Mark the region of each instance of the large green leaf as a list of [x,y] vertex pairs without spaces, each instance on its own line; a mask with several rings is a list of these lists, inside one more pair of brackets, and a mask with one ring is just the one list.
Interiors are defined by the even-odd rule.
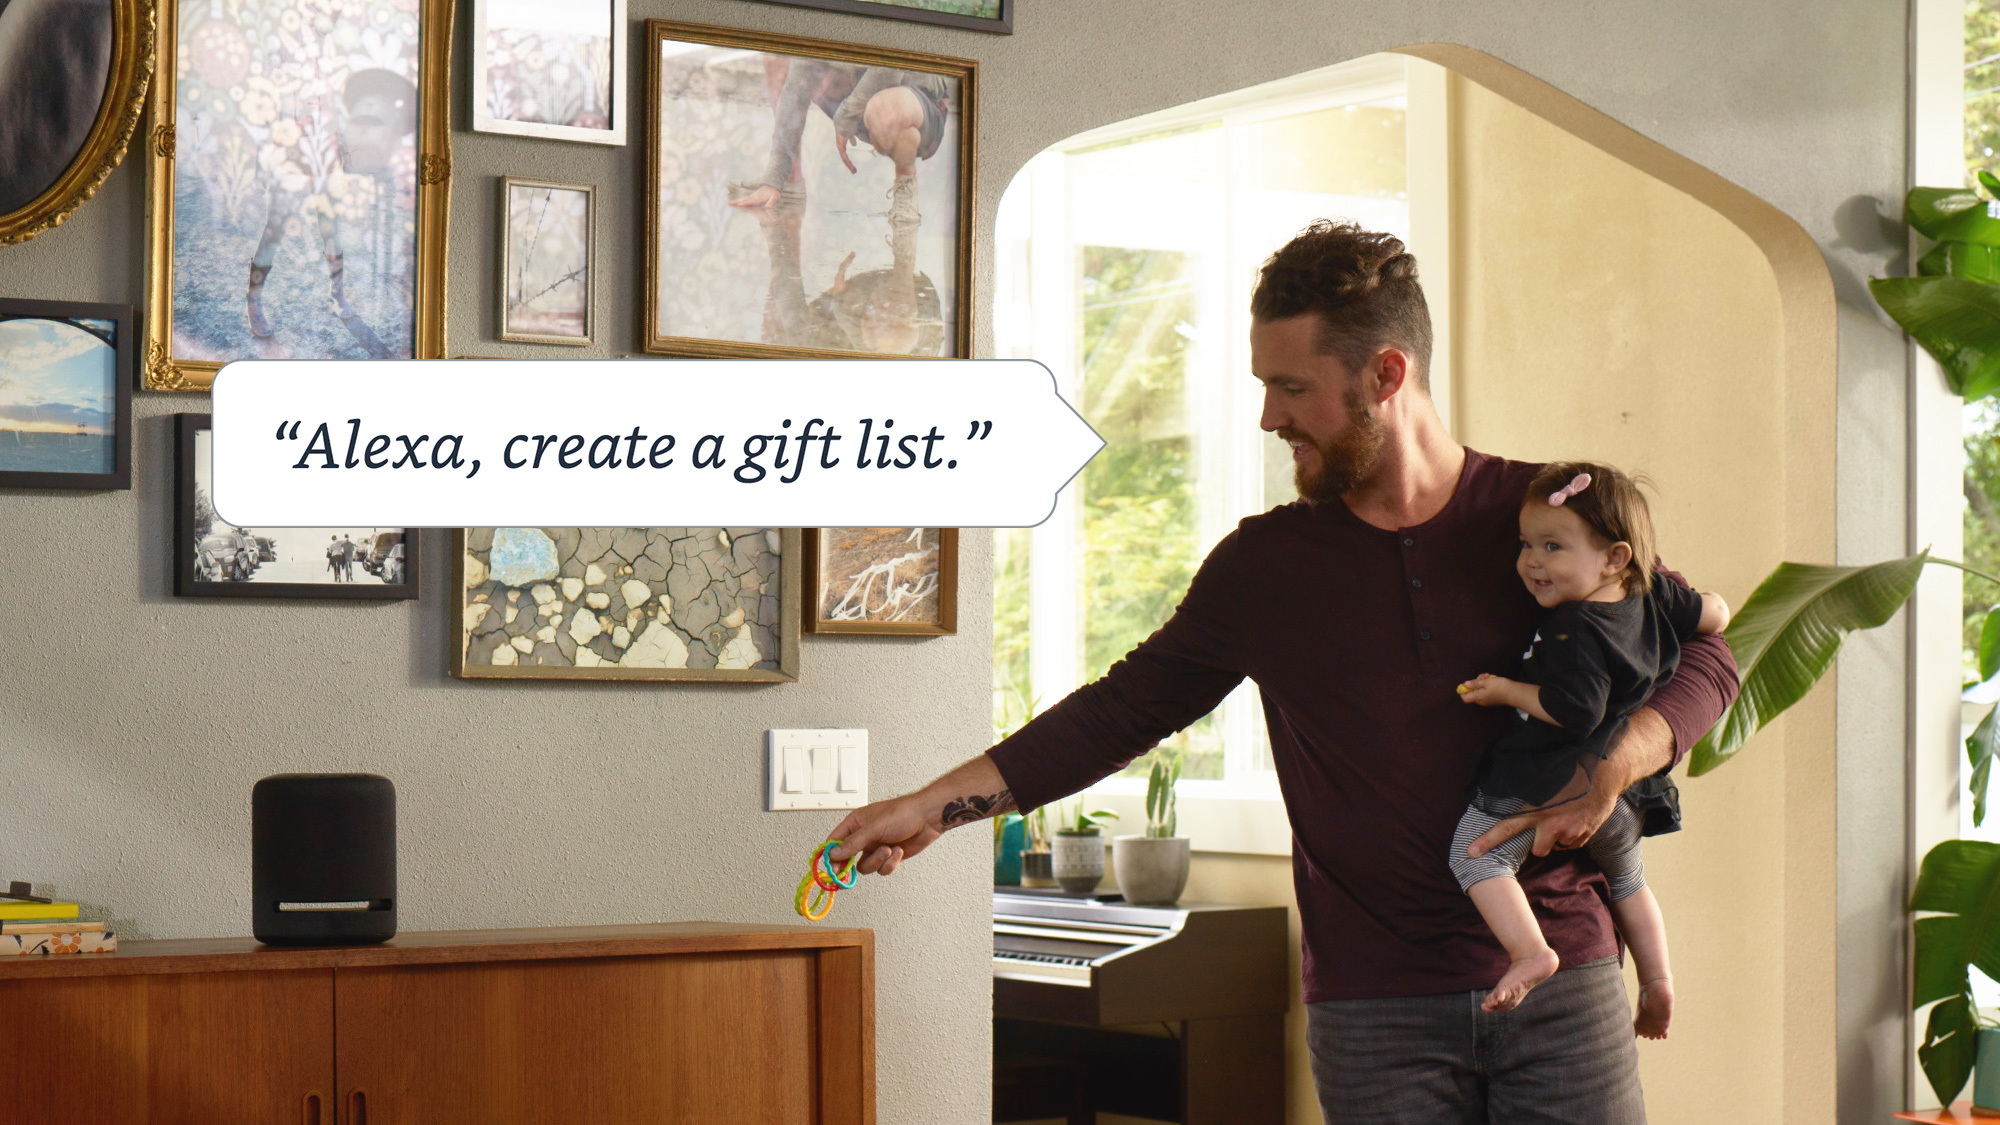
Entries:
[[1986,807],[1990,775],[1996,750],[2000,749],[2000,707],[1996,707],[1985,716],[1964,743],[1971,772],[1968,788],[1973,798],[1973,819],[1975,828],[1982,825]]
[[1907,222],[1920,233],[1936,241],[1953,241],[2000,245],[2000,220],[1990,213],[1987,199],[1976,192],[1962,188],[1919,188],[1910,191],[1906,198],[1905,217]]
[[1942,1104],[1950,1105],[1971,1076],[1976,1055],[1977,1026],[1969,996],[1961,994],[1938,1003],[1931,1011],[1923,1042],[1918,1051],[1921,1067]]
[[[1910,904],[1911,912],[1929,912],[1945,917],[1920,919],[1916,925],[1917,991],[1927,997],[1934,997],[1952,981],[1965,979],[1967,965],[1976,966],[1985,974],[2000,980],[2000,844],[1971,840],[1947,840],[1933,847],[1924,857]],[[1938,925],[1947,918],[1952,925]]]
[[1938,244],[1918,260],[1916,273],[1920,276],[1950,276],[1988,284],[2000,283],[2000,246],[1995,246],[1961,242],[1946,242]]
[[2000,286],[1954,277],[1927,277],[1870,279],[1868,287],[1886,313],[1944,367],[1951,390],[1971,402],[2000,391]]
[[1915,966],[1914,975],[1913,1008],[1950,996],[1966,992],[1969,988],[1968,962],[1964,956],[1963,919],[1956,916],[1939,916],[1920,919],[1914,923]]
[[1741,675],[1741,693],[1712,730],[1693,749],[1689,771],[1692,776],[1707,773],[1738,752],[1751,735],[1805,695],[1831,665],[1848,632],[1883,625],[1911,595],[1928,557],[1928,551],[1908,558],[1858,568],[1783,563],[1768,576],[1734,616],[1726,634]]

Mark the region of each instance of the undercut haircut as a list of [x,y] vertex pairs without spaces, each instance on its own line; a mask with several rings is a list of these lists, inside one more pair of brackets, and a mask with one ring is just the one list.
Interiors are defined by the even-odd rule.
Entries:
[[1428,395],[1432,332],[1431,317],[1418,277],[1417,261],[1398,237],[1361,228],[1357,223],[1321,219],[1315,222],[1264,261],[1251,302],[1252,318],[1266,322],[1284,320],[1311,313],[1322,319],[1319,353],[1335,355],[1352,374],[1359,374],[1375,355],[1388,346],[1404,351],[1414,360],[1417,385]]

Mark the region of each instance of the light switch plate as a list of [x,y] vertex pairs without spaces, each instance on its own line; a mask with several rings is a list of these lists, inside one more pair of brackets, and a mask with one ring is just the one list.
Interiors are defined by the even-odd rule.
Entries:
[[775,729],[767,731],[767,811],[857,809],[868,803],[867,767],[868,745],[866,729]]

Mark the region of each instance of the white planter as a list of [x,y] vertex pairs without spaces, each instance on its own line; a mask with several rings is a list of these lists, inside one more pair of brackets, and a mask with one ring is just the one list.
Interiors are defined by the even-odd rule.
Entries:
[[1187,884],[1191,862],[1190,839],[1185,837],[1156,838],[1143,835],[1122,835],[1114,838],[1113,860],[1119,891],[1127,902],[1139,905],[1171,905],[1177,902]]
[[1052,863],[1055,880],[1062,889],[1074,893],[1085,893],[1094,890],[1104,877],[1104,841],[1101,833],[1073,834],[1058,832],[1052,838]]

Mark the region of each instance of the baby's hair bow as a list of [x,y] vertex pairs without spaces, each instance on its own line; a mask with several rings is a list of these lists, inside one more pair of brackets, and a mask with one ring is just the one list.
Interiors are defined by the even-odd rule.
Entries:
[[1551,494],[1549,498],[1549,504],[1553,507],[1560,507],[1570,498],[1579,494],[1591,485],[1592,477],[1587,473],[1579,473],[1574,477],[1562,488]]

